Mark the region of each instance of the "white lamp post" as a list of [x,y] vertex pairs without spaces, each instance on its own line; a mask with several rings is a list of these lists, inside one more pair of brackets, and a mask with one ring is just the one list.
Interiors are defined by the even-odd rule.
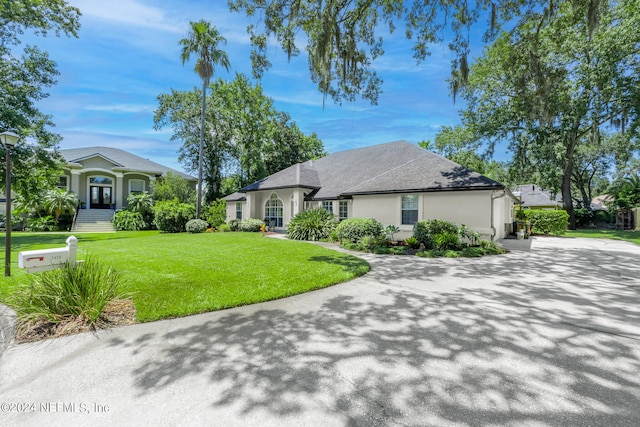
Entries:
[[4,273],[5,277],[10,276],[11,248],[11,160],[10,153],[11,149],[17,142],[19,140],[19,136],[11,132],[0,133],[0,143],[5,146],[6,158],[6,187],[5,191],[6,203],[6,209],[5,230],[6,234],[5,245],[5,271]]

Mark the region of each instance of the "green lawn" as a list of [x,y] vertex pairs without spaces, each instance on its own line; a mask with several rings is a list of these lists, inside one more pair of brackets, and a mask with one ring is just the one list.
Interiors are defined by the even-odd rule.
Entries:
[[[136,305],[138,321],[147,321],[182,316],[276,299],[306,292],[349,280],[368,271],[370,266],[361,259],[317,246],[309,243],[267,238],[258,233],[242,233],[162,234],[155,231],[100,234],[78,234],[79,259],[88,254],[121,272],[125,281],[123,291],[131,294]],[[1,278],[0,301],[6,301],[17,287],[29,283],[29,275],[18,268],[18,251],[64,246],[68,234],[12,233],[12,278]]]
[[576,237],[599,238],[622,240],[628,241],[640,245],[640,231],[605,230],[579,229],[581,230],[570,230],[564,235],[567,237]]

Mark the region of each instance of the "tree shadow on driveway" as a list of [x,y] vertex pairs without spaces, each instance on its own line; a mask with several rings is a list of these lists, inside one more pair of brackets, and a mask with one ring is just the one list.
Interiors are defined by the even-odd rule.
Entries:
[[[155,358],[142,360],[131,371],[133,386],[140,397],[171,389],[182,390],[193,381],[204,382],[206,391],[199,396],[213,408],[229,408],[237,418],[268,414],[278,419],[321,416],[328,424],[351,425],[535,424],[540,425],[640,425],[640,335],[635,335],[639,325],[638,270],[630,267],[624,273],[632,283],[618,285],[619,269],[603,268],[596,263],[627,260],[626,254],[598,254],[586,262],[582,253],[550,249],[532,258],[496,258],[487,264],[424,260],[400,261],[391,256],[372,262],[372,273],[347,284],[288,299],[283,309],[271,302],[251,309],[214,313],[201,322],[177,323],[161,336],[152,334],[133,340],[111,339],[110,346],[131,352],[132,358],[153,341]],[[433,289],[438,277],[451,287]],[[504,275],[505,261],[517,264]],[[531,274],[532,269],[545,269],[546,273]],[[493,283],[484,282],[494,270]],[[589,276],[576,275],[585,270]]]

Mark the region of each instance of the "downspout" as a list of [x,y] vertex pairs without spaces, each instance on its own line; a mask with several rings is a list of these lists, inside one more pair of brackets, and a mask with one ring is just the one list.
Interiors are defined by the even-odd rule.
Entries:
[[494,201],[498,199],[506,196],[506,190],[503,189],[501,195],[496,197],[495,195],[496,193],[495,189],[494,191],[491,198],[491,212],[490,217],[492,233],[491,236],[491,241],[493,241],[495,236],[496,236],[497,232],[496,228],[494,226]]

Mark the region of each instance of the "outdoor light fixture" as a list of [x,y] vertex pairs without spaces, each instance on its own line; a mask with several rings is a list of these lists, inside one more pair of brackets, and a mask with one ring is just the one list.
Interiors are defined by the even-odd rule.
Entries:
[[0,134],[0,143],[5,146],[6,158],[6,180],[5,195],[6,199],[5,226],[5,271],[4,273],[5,277],[10,276],[11,248],[11,161],[10,152],[12,147],[14,147],[19,139],[18,135],[12,132],[4,132]]

